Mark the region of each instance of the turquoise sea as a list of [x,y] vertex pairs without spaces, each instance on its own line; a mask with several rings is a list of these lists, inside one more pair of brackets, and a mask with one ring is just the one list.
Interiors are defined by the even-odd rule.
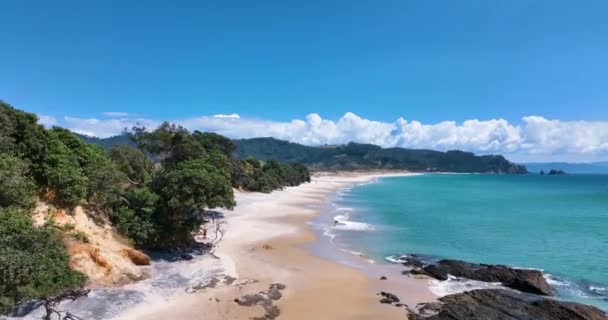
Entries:
[[431,259],[452,258],[482,263],[504,264],[516,267],[542,269],[549,281],[558,289],[558,297],[595,305],[608,311],[608,175],[576,175],[554,176],[525,175],[437,174],[383,178],[373,183],[358,186],[342,192],[333,202],[332,215],[342,222],[330,230],[335,243],[351,250],[361,251],[374,260],[381,261],[403,254],[423,254]]

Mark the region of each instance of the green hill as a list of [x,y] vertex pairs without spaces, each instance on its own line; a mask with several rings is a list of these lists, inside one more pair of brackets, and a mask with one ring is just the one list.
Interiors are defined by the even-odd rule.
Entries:
[[[316,147],[303,145],[273,138],[253,138],[232,140],[236,146],[234,157],[238,159],[246,159],[252,157],[263,161],[274,160],[287,163],[301,163],[314,170],[354,170],[377,169],[396,169],[431,172],[457,172],[490,173],[524,174],[528,172],[525,166],[515,164],[498,155],[491,155],[477,156],[473,153],[454,150],[445,152],[420,149],[384,148],[369,144],[350,143],[345,145],[322,146]],[[83,137],[87,142],[101,145],[107,148],[117,145],[132,143],[127,136],[117,136],[103,139]]]
[[272,138],[254,138],[248,139],[233,140],[237,147],[234,157],[242,159],[249,157],[254,157],[263,160],[273,159],[283,162],[298,162],[316,170],[347,170],[370,169],[402,169],[415,171],[448,172],[501,173],[518,174],[527,173],[526,167],[515,164],[498,155],[477,156],[470,152],[456,151],[441,152],[432,150],[393,148],[383,148],[369,144],[350,143],[345,145],[311,147]]

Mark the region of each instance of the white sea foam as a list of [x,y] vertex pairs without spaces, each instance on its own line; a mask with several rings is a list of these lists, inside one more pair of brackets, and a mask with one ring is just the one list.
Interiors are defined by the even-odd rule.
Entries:
[[406,262],[406,260],[402,258],[405,256],[401,255],[391,255],[393,256],[389,256],[385,257],[385,260],[391,263],[400,264]]
[[440,297],[452,294],[460,293],[473,290],[480,289],[507,289],[500,283],[492,283],[484,282],[462,278],[454,277],[450,275],[447,280],[443,281],[437,280],[433,280],[429,281],[429,288],[432,293]]
[[407,255],[393,255],[385,257],[385,260],[391,263],[400,264],[404,263],[408,261],[407,258],[411,257]]
[[370,231],[375,229],[369,224],[361,222],[354,221],[350,221],[348,213],[344,213],[346,214],[342,214],[334,216],[334,220],[336,223],[331,229],[337,230],[360,231]]
[[594,286],[589,286],[588,289],[594,293],[601,295],[608,295],[608,287]]

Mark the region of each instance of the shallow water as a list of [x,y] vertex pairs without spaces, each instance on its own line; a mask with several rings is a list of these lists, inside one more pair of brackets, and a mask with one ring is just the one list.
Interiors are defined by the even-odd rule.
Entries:
[[[418,176],[383,178],[376,183],[363,185],[339,192],[326,213],[313,222],[322,228],[333,244],[348,251],[361,251],[372,260],[382,262],[386,257],[407,253],[423,254],[435,258],[454,258],[475,262],[504,264],[516,267],[543,269],[551,284],[557,288],[559,297],[591,304],[608,310],[608,197],[608,175],[571,175],[561,176],[517,175],[430,174]],[[434,291],[444,294],[460,290],[468,285],[453,281],[435,285]]]

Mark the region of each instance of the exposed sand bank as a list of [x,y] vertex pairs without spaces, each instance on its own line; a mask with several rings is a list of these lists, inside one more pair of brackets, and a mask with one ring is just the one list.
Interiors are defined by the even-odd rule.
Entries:
[[413,307],[417,303],[434,299],[434,295],[428,289],[427,281],[402,276],[384,281],[351,267],[317,257],[301,245],[315,241],[315,236],[309,229],[306,222],[319,213],[319,205],[327,201],[329,197],[339,189],[371,181],[383,175],[394,175],[398,173],[333,173],[316,175],[311,183],[268,194],[238,192],[236,196],[238,205],[233,211],[224,212],[227,218],[227,232],[216,252],[220,258],[234,264],[232,275],[237,278],[235,284],[218,286],[193,293],[174,295],[156,303],[133,308],[119,318],[144,319],[245,319],[264,316],[264,310],[261,306],[243,307],[233,302],[236,297],[266,290],[271,283],[281,283],[286,285],[282,298],[275,303],[281,311],[280,319],[404,319],[405,309],[381,304],[376,293],[382,290],[397,294],[403,302]]

